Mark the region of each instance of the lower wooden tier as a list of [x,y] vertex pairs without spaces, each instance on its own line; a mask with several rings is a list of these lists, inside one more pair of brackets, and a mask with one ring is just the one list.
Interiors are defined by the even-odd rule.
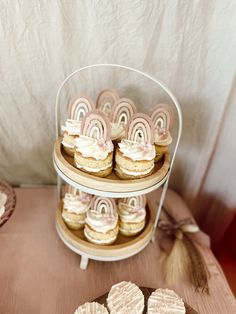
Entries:
[[73,251],[81,256],[81,268],[85,269],[87,266],[88,259],[98,260],[103,261],[114,261],[124,259],[132,256],[138,253],[145,248],[150,241],[152,236],[153,228],[153,224],[155,217],[155,209],[150,206],[148,201],[147,210],[146,225],[142,231],[138,235],[131,237],[126,237],[120,234],[114,244],[110,245],[99,245],[91,243],[87,241],[84,235],[83,230],[79,231],[70,230],[66,225],[63,220],[61,214],[62,209],[60,204],[56,213],[56,228],[59,236],[66,246],[67,246]]

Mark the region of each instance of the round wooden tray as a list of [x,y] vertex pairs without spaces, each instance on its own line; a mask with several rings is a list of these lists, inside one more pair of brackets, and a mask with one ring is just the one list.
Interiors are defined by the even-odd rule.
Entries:
[[87,241],[84,235],[83,230],[78,231],[70,230],[63,221],[61,213],[62,209],[62,201],[57,209],[56,216],[56,226],[59,236],[66,246],[67,246],[73,251],[78,254],[94,260],[109,261],[121,260],[136,254],[142,250],[149,242],[151,238],[152,234],[154,217],[154,210],[147,205],[147,212],[146,223],[145,227],[140,234],[132,237],[126,237],[119,234],[117,239],[114,244],[110,245],[99,245],[91,243]]
[[169,152],[165,154],[163,161],[156,164],[154,170],[153,174],[145,178],[129,180],[120,180],[113,171],[107,178],[100,178],[81,171],[75,167],[73,158],[66,154],[61,144],[61,136],[55,141],[53,159],[55,168],[59,176],[71,185],[89,193],[101,196],[114,197],[125,197],[144,194],[153,191],[162,185],[166,179],[169,171],[170,163],[170,157]]
[[2,217],[0,217],[0,227],[2,226],[8,221],[12,214],[15,208],[16,202],[16,197],[14,189],[8,184],[4,182],[0,182],[0,192],[5,193],[7,196],[7,201],[5,205],[5,211]]
[[[144,313],[148,312],[147,311],[147,302],[149,297],[154,290],[155,292],[155,289],[144,287],[140,287],[144,295],[145,302],[145,306]],[[104,304],[107,308],[106,298],[107,300],[108,294],[108,293],[105,294],[95,299],[94,301],[99,303],[102,304]],[[185,302],[184,303],[186,310],[186,314],[198,314],[198,312],[196,311],[189,305]]]

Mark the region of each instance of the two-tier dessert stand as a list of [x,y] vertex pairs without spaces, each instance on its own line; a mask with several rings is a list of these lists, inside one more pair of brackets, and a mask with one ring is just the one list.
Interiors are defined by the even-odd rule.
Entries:
[[[151,76],[140,71],[129,67],[115,64],[97,64],[88,66],[78,69],[72,73],[64,80],[59,89],[57,94],[55,111],[56,119],[56,134],[57,138],[54,146],[53,159],[55,169],[58,175],[58,193],[60,200],[62,196],[62,183],[63,181],[85,192],[100,196],[111,197],[115,198],[136,196],[148,193],[163,186],[159,202],[157,208],[153,208],[148,201],[148,212],[146,225],[144,229],[138,236],[132,237],[126,237],[119,235],[116,244],[103,246],[90,243],[84,238],[82,231],[71,231],[64,223],[61,216],[61,200],[56,216],[56,229],[59,236],[66,246],[76,253],[81,255],[80,268],[86,270],[89,259],[104,261],[115,261],[124,259],[132,256],[138,253],[146,247],[152,238],[153,242],[154,240],[158,221],[166,193],[169,179],[175,158],[182,131],[182,117],[180,108],[177,100],[170,90],[162,83]],[[73,159],[67,156],[63,150],[61,143],[61,126],[63,114],[70,98],[81,92],[96,96],[100,90],[111,87],[116,89],[120,92],[122,96],[129,97],[135,101],[142,103],[150,96],[149,102],[161,102],[159,101],[171,102],[175,108],[178,125],[176,129],[175,142],[172,153],[166,153],[162,162],[158,163],[153,174],[146,178],[133,180],[120,180],[113,174],[105,178],[99,178],[85,173],[75,168],[73,164]],[[142,94],[140,91],[144,90],[147,85],[149,89],[148,95]]]

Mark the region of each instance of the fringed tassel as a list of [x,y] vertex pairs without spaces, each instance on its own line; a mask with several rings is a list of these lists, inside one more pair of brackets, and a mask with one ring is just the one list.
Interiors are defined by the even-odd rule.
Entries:
[[209,290],[208,281],[210,274],[207,268],[207,266],[203,257],[199,249],[198,248],[190,238],[186,236],[184,236],[183,240],[185,247],[188,252],[189,259],[190,261],[189,273],[189,277],[196,290],[199,291],[209,294]]
[[184,244],[183,239],[183,234],[181,230],[176,231],[176,237],[171,251],[167,257],[164,264],[165,276],[168,283],[173,283],[184,277],[189,267],[189,263],[188,252]]
[[206,265],[201,253],[195,244],[179,229],[175,233],[176,238],[173,245],[172,249],[170,253],[167,257],[164,265],[166,281],[171,284],[172,284],[178,281],[182,278],[187,277],[189,278],[196,289],[198,291],[209,293],[209,289],[208,284],[209,273]]

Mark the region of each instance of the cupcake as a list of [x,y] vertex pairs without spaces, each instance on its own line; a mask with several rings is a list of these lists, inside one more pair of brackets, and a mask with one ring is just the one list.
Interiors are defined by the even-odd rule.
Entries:
[[118,101],[119,97],[118,93],[114,90],[106,89],[107,90],[103,90],[99,95],[97,99],[96,105],[96,109],[100,110],[101,111],[108,117],[110,117],[111,112],[114,105],[117,101]]
[[146,198],[145,194],[140,196],[135,196],[127,198],[120,199],[118,203],[118,207],[119,221],[120,219],[119,225],[119,229],[120,233],[126,236],[132,236],[137,234],[143,229],[145,225],[146,209],[145,210],[146,202]]
[[118,216],[115,202],[112,198],[98,197],[94,197],[91,207],[91,209],[87,212],[87,216],[85,220],[86,224],[85,225],[84,233],[87,240],[93,243],[98,244],[105,245],[112,244],[116,240],[118,233],[119,229],[118,222]]
[[63,201],[62,217],[66,224],[70,229],[78,230],[83,228],[85,223],[86,214],[90,207],[92,198],[92,195],[86,193],[79,190],[68,185],[66,191]]
[[169,130],[172,120],[172,112],[169,106],[164,104],[157,104],[154,108],[154,109],[150,115],[154,125],[155,129],[155,141],[154,139],[156,153],[155,162],[157,162],[162,159],[163,155],[168,151],[168,147],[172,142],[172,138]]
[[141,113],[136,113],[130,120],[126,128],[125,134],[125,138],[118,144],[115,155],[115,159],[116,163],[115,167],[115,171],[117,175],[120,179],[135,179],[142,178],[148,176],[153,172],[154,166],[155,151],[154,140],[154,126],[149,116]]
[[111,119],[111,139],[117,141],[123,140],[121,139],[124,138],[125,132],[126,127],[129,121],[132,117],[137,111],[135,104],[129,99],[127,98],[120,98],[115,104],[112,109],[111,114],[110,121]]
[[150,314],[161,314],[165,313],[178,314],[182,314],[186,313],[186,311],[183,300],[173,291],[168,289],[158,289],[152,293],[148,300],[148,308],[147,313]]
[[142,314],[144,310],[144,296],[141,290],[133,283],[124,281],[114,285],[113,285],[108,295],[107,302],[108,308],[110,312],[110,314],[127,314],[125,313],[134,314]]
[[74,140],[80,135],[81,129],[81,122],[85,115],[90,111],[95,108],[94,104],[91,99],[90,99],[86,96],[80,96],[73,100],[70,104],[68,110],[68,114],[69,118],[66,120],[65,125],[62,126],[63,136],[62,144],[66,153],[70,155],[70,156],[74,156]]
[[96,302],[92,302],[90,303],[88,302],[78,307],[74,313],[75,314],[108,314],[108,312],[104,305],[102,305]]
[[110,174],[113,168],[112,162],[113,160],[113,144],[111,140],[111,128],[110,123],[107,117],[101,112],[95,110],[88,113],[84,118],[82,122],[81,129],[81,133],[79,137],[75,139],[75,150],[74,159],[76,167],[81,170],[90,174],[101,177],[105,177]]

